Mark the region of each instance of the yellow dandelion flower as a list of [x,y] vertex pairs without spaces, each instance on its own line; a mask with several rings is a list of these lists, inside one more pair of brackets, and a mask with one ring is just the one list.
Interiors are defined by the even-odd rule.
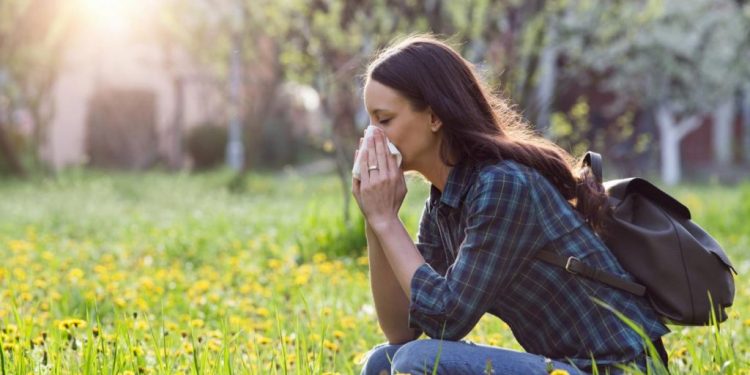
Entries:
[[356,263],[361,266],[367,266],[369,263],[369,257],[367,256],[362,256],[357,258]]
[[569,375],[569,374],[566,370],[560,369],[554,369],[551,373],[550,371],[550,375]]
[[68,279],[73,282],[75,282],[83,278],[84,274],[84,271],[79,268],[74,268],[69,271],[68,275]]
[[297,357],[295,353],[287,353],[286,356],[287,362],[289,365],[293,365],[296,361]]
[[310,275],[305,273],[300,273],[294,276],[294,284],[300,286],[308,284],[310,277]]
[[264,307],[260,307],[255,310],[256,314],[262,317],[267,317],[270,315],[270,311],[268,309]]
[[326,254],[322,253],[315,253],[313,257],[313,262],[316,263],[321,263],[325,261],[326,261],[327,257]]
[[127,301],[124,298],[120,297],[116,297],[114,300],[115,305],[116,305],[119,307],[124,307],[127,305]]
[[[319,267],[320,272],[325,275],[329,275],[333,274],[336,270],[335,266],[331,263],[329,262],[326,262],[319,264],[318,269]],[[332,279],[335,280],[337,279]]]
[[209,340],[207,344],[209,350],[213,352],[218,352],[221,350],[222,346],[222,342],[221,340],[217,338],[212,338],[214,339]]
[[25,281],[27,277],[27,274],[25,270],[21,268],[14,268],[13,272],[13,276],[19,281]]
[[14,324],[9,324],[4,328],[3,328],[2,332],[9,335],[15,334],[18,330],[17,326]]
[[347,335],[343,332],[338,330],[334,330],[336,331],[333,331],[333,336],[337,339],[341,339],[345,337]]
[[284,335],[282,340],[284,343],[285,344],[289,345],[294,343],[296,339],[296,335],[294,333],[290,335]]
[[184,342],[182,346],[182,351],[187,354],[192,354],[194,349],[193,348],[192,344],[188,342]]
[[324,339],[323,346],[327,349],[336,352],[339,350],[339,345],[326,339],[325,341]]
[[356,327],[356,319],[353,317],[349,316],[345,316],[340,319],[340,324],[342,328],[347,329],[352,329]]
[[8,248],[13,252],[23,252],[29,250],[33,248],[32,244],[27,241],[23,240],[11,240],[6,244],[8,244]]
[[680,347],[682,348],[678,348],[672,355],[678,358],[682,357],[686,354],[687,350],[687,348],[685,347]]
[[272,270],[274,270],[274,271],[279,269],[282,267],[282,263],[280,260],[276,259],[269,259],[267,263],[268,267]]
[[256,335],[256,342],[261,345],[266,345],[272,343],[272,339],[269,338],[262,335],[258,335],[257,337]]
[[148,322],[142,319],[140,319],[135,321],[133,328],[139,331],[143,331],[148,329],[150,327],[149,326]]
[[190,326],[194,328],[202,328],[204,325],[205,324],[203,320],[201,319],[192,319],[190,322]]

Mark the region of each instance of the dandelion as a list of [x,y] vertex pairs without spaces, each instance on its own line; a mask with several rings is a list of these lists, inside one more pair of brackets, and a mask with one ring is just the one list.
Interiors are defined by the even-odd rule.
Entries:
[[148,329],[149,327],[149,325],[147,321],[143,319],[140,319],[135,321],[133,328],[139,331],[144,331]]
[[261,317],[265,317],[263,318],[270,316],[270,312],[267,308],[263,307],[261,307],[255,310],[256,314],[260,316]]
[[280,260],[276,259],[270,259],[269,261],[268,259],[267,265],[270,269],[275,271],[276,270],[280,269],[282,265],[282,263]]
[[82,279],[84,275],[84,271],[79,268],[74,268],[70,270],[68,274],[68,278],[71,282],[75,283]]
[[368,256],[360,256],[362,257],[358,257],[356,261],[357,265],[364,266],[370,265],[369,264],[369,260]]
[[257,337],[256,335],[256,342],[261,345],[266,345],[271,343],[272,341],[273,340],[269,338],[262,335],[258,335]]
[[138,357],[142,357],[144,355],[144,351],[141,347],[137,346],[135,346],[132,351],[134,356]]
[[86,321],[79,319],[64,319],[66,320],[59,321],[57,325],[58,329],[67,331],[71,329],[79,328],[83,328],[86,327]]
[[213,338],[208,341],[207,346],[209,350],[210,351],[215,352],[219,352],[222,347],[222,342],[221,340],[217,338]]
[[687,348],[685,347],[681,347],[674,352],[673,356],[679,358],[683,357],[686,353],[687,352]]
[[325,341],[324,339],[323,345],[325,348],[331,351],[336,352],[339,350],[339,345],[326,339]]
[[554,369],[551,373],[550,371],[550,375],[569,375],[569,374],[566,370],[560,369]]
[[313,262],[316,263],[320,263],[325,262],[327,258],[326,254],[322,253],[316,253],[313,257]]

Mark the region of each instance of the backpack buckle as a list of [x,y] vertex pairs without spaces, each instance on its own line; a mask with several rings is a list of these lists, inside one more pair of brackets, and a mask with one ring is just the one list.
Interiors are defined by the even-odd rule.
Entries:
[[580,261],[577,257],[570,256],[567,260],[565,267],[565,270],[573,274],[577,274],[579,273],[579,269],[578,265],[580,265]]

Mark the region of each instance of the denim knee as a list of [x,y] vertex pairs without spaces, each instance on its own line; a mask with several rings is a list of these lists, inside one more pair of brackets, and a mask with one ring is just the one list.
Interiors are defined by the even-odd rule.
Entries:
[[396,372],[415,374],[431,373],[439,348],[440,341],[436,340],[416,340],[405,344],[397,350],[393,358],[392,369]]
[[391,361],[397,351],[402,345],[391,345],[387,343],[383,343],[372,348],[365,357],[365,362],[360,375],[390,375],[391,371]]

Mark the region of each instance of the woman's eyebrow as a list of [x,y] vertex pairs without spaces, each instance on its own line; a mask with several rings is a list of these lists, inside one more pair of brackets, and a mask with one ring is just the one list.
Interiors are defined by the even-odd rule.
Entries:
[[378,113],[388,112],[387,110],[383,109],[375,109],[371,111],[371,114],[374,115],[378,115]]

